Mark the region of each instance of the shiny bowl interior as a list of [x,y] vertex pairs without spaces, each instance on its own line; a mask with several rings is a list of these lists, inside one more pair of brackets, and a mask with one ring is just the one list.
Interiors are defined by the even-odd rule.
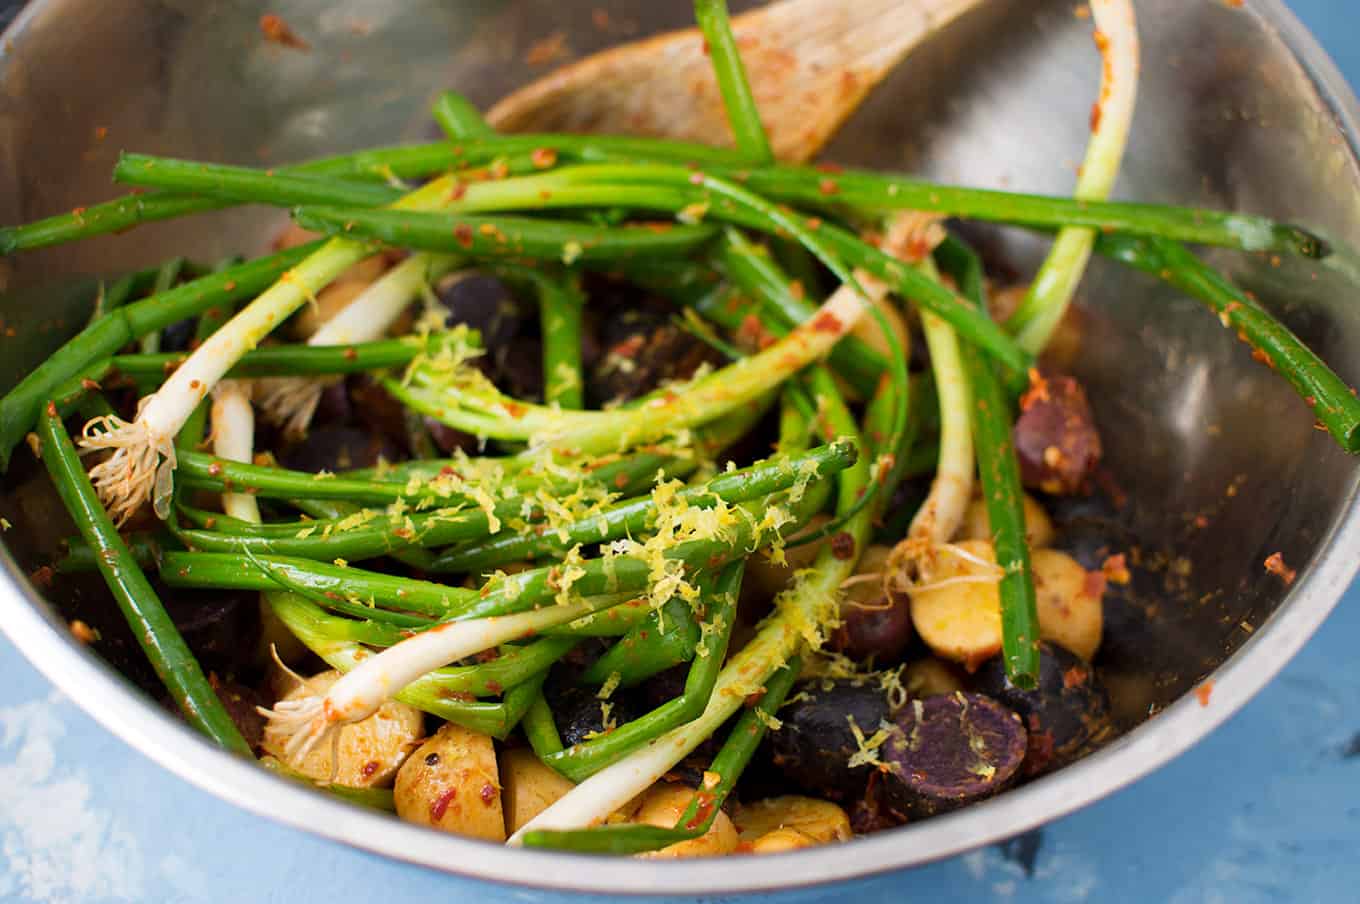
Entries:
[[[18,527],[3,536],[0,625],[47,675],[116,733],[181,776],[255,812],[387,855],[490,880],[589,891],[708,893],[790,888],[915,865],[1008,837],[1082,806],[1136,779],[1188,747],[1239,707],[1288,660],[1326,616],[1354,573],[1356,465],[1320,432],[1292,392],[1200,307],[1147,280],[1097,260],[1080,294],[1082,339],[1072,365],[1092,391],[1111,469],[1128,498],[1123,527],[1164,558],[1151,637],[1106,674],[1130,731],[1090,758],[982,805],[849,844],[766,859],[657,864],[509,850],[411,827],[298,788],[217,752],[159,709],[102,660],[68,639],[62,616],[107,604],[98,585],[60,584],[46,595],[28,580],[70,527],[38,470],[23,454],[0,486],[0,512]],[[118,4],[39,0],[23,13],[0,46],[0,222],[19,222],[114,195],[107,174],[120,149],[264,165],[430,135],[428,101],[449,86],[485,105],[546,71],[525,61],[534,45],[557,34],[572,57],[688,22],[689,3],[640,0],[459,0],[198,3],[187,0],[131,0]],[[1214,0],[1138,0],[1144,55],[1137,121],[1118,193],[1124,197],[1246,210],[1309,224],[1345,246],[1360,247],[1355,100],[1323,54],[1277,0],[1248,0],[1240,9]],[[1085,139],[1098,65],[1089,29],[1068,0],[989,3],[944,30],[886,81],[838,136],[826,156],[839,162],[905,169],[943,180],[1057,193],[1069,191]],[[0,261],[0,388],[7,388],[84,321],[74,299],[91,280],[159,260],[172,250],[209,260],[261,248],[280,220],[278,212],[250,209],[139,229],[131,233]],[[1344,250],[1323,264],[1220,252],[1212,259],[1272,308],[1350,382],[1360,381],[1360,311],[1354,300],[1356,261]],[[985,236],[993,255],[1022,271],[1038,262],[1044,245],[1027,234],[996,229]],[[279,13],[313,44],[306,53],[263,42],[256,23],[263,12]],[[1277,551],[1300,575],[1290,587],[1266,572],[1262,562]],[[1212,695],[1186,694],[1210,679]]]

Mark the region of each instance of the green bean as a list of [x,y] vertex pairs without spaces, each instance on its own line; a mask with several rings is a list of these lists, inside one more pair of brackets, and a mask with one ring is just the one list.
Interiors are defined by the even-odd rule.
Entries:
[[[793,292],[791,285],[767,250],[749,241],[738,231],[729,228],[724,235],[724,241],[717,246],[718,261],[723,270],[739,289],[759,301],[763,310],[774,317],[761,317],[763,329],[777,338],[790,328],[811,318],[816,313],[816,306]],[[889,366],[884,357],[853,334],[842,339],[827,359],[835,371],[843,376],[864,399],[872,395],[880,376],[889,370]]]
[[193,193],[230,202],[277,204],[280,197],[287,198],[286,204],[325,203],[379,208],[403,196],[402,191],[383,184],[352,181],[286,170],[263,170],[127,153],[120,156],[113,172],[114,182],[130,185],[154,187],[178,192]]
[[739,716],[722,747],[707,771],[718,776],[716,784],[698,789],[690,803],[672,828],[633,824],[606,825],[569,831],[535,831],[524,833],[523,842],[526,847],[545,847],[588,853],[630,854],[659,849],[678,842],[700,837],[707,833],[726,799],[755,753],[798,676],[800,661],[795,657],[765,681],[765,691],[758,702]]
[[[155,279],[152,290],[153,295],[159,295],[171,290],[179,280],[184,261],[183,257],[176,257],[168,260],[159,267]],[[160,350],[160,330],[154,330],[141,337],[139,344],[139,348],[142,353],[153,354]]]
[[486,122],[480,111],[465,97],[453,91],[443,91],[437,98],[432,108],[432,115],[441,129],[451,141],[494,136],[495,132]]
[[547,274],[534,267],[495,267],[495,272],[513,285],[523,284],[533,289],[539,303],[541,336],[543,349],[544,401],[550,405],[555,404],[564,409],[580,409],[584,407],[584,378],[582,368],[582,314],[585,302],[576,277],[564,274]]
[[[680,696],[657,707],[650,712],[600,737],[581,742],[543,759],[545,763],[577,783],[670,730],[697,718],[708,704],[726,655],[736,614],[744,563],[739,561],[728,565],[716,579],[705,579],[701,584],[706,610],[703,623],[709,628],[700,644],[700,629],[688,604],[674,599],[666,604],[680,603],[693,630],[688,654],[683,661],[692,660],[683,691]],[[592,677],[583,675],[582,680],[594,684]]]
[[97,320],[143,292],[154,282],[157,270],[148,269],[123,276],[106,287],[101,286],[96,298],[90,322]]
[[[157,569],[167,538],[175,548],[173,537],[164,537],[158,533],[137,531],[124,535],[123,539],[134,561],[144,569]],[[65,555],[54,563],[55,570],[62,573],[92,572],[98,569],[98,553],[82,536],[64,539]]]
[[[561,556],[577,544],[604,542],[626,536],[638,535],[650,528],[658,510],[652,497],[641,497],[619,503],[576,522],[545,530],[541,535],[525,534],[496,536],[472,546],[451,550],[438,559],[434,567],[442,571],[472,571],[508,562],[547,556]],[[716,500],[732,503],[768,496],[800,483],[822,480],[853,464],[858,452],[850,442],[833,442],[804,455],[778,458],[718,476],[702,485],[687,488],[676,493],[677,500],[689,505],[712,506]]]
[[1096,247],[1099,252],[1159,278],[1202,302],[1250,346],[1253,355],[1285,378],[1343,450],[1353,454],[1360,453],[1360,404],[1350,387],[1295,335],[1260,305],[1182,246],[1163,239],[1100,235]]
[[[473,257],[577,261],[596,261],[648,255],[685,255],[711,239],[716,231],[709,225],[642,224],[617,227],[598,227],[584,222],[501,216],[491,217],[444,213],[306,206],[295,209],[294,218],[301,227],[325,233],[375,239],[400,247],[457,253]],[[639,193],[653,193],[654,189],[644,188]]]
[[253,754],[209,683],[181,635],[99,501],[81,463],[77,451],[55,410],[50,408],[38,422],[43,461],[68,511],[88,545],[97,551],[95,561],[123,615],[158,676],[191,724],[227,750],[249,757]]
[[622,686],[633,686],[668,668],[692,660],[700,637],[700,628],[689,601],[672,598],[616,642],[582,674],[581,681],[591,684],[602,684],[614,674],[618,675]]
[[342,600],[350,599],[391,609],[443,618],[451,617],[470,610],[478,604],[478,591],[305,559],[263,555],[246,556],[220,553],[169,551],[163,553],[160,574],[162,581],[171,587],[272,591],[280,588],[276,573],[311,592]]
[[25,376],[0,402],[0,471],[7,467],[12,450],[37,421],[41,406],[47,402],[53,390],[101,359],[113,354],[124,345],[152,331],[216,306],[251,297],[266,288],[290,267],[320,246],[316,243],[309,243],[183,284],[168,291],[115,309],[106,317],[93,322]]
[[732,33],[725,0],[694,0],[695,20],[703,35],[730,126],[739,150],[752,164],[766,164],[772,162],[774,157]]
[[[277,524],[263,531],[248,532],[239,526],[232,531],[175,529],[177,537],[187,548],[209,552],[256,552],[329,561],[337,559],[358,561],[399,552],[412,547],[427,548],[468,541],[478,541],[491,536],[491,514],[479,508],[465,509],[439,509],[407,515],[376,515],[365,521],[348,516],[324,522],[299,522],[291,535],[283,532]],[[517,498],[496,504],[495,517],[508,519],[519,516],[525,500]],[[438,560],[429,564],[438,570]]]
[[554,717],[541,691],[527,710],[521,722],[521,728],[536,756],[541,760],[563,749],[563,743],[555,724]]
[[[974,346],[964,345],[961,351],[972,389],[974,446],[982,495],[985,501],[997,563],[1003,571],[998,587],[1001,611],[1003,660],[1008,679],[1020,689],[1033,689],[1038,683],[1040,650],[1037,602],[1027,540],[1020,471],[1012,439],[1013,420],[1009,401],[989,363]],[[959,285],[961,294],[981,310],[986,310],[982,264],[976,255],[963,242],[951,236],[935,252],[941,263]]]

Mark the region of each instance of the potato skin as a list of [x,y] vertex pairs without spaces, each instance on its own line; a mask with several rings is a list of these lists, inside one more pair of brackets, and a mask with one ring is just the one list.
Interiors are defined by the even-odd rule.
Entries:
[[[359,722],[339,729],[338,760],[332,780],[332,744],[328,741],[314,745],[305,757],[287,757],[285,750],[288,740],[268,724],[265,728],[261,748],[296,771],[316,781],[330,781],[352,787],[388,787],[423,733],[423,715],[413,707],[396,701],[388,701],[373,715]],[[340,677],[340,672],[331,670],[309,678],[306,686],[296,685],[283,696],[282,700],[292,700],[315,694],[324,694]]]
[[1062,646],[1082,659],[1089,661],[1094,658],[1102,639],[1104,578],[1100,575],[1087,572],[1075,559],[1063,552],[1050,549],[1037,549],[1032,552],[1031,563],[1037,601],[1041,638]]
[[[987,569],[948,547],[937,550],[935,564],[925,579],[926,585],[941,585],[911,592],[911,613],[915,630],[938,657],[962,664],[970,673],[1001,650],[1002,638],[999,591],[995,580],[947,584],[943,582],[966,576],[985,577]],[[1088,572],[1067,553],[1049,549],[1035,549],[1031,557],[1041,638],[1059,644],[1087,660],[1093,656],[1101,641],[1103,579]],[[973,558],[995,563],[995,556],[990,542],[966,539],[953,545]]]
[[498,842],[505,841],[506,831],[496,755],[491,737],[447,722],[411,755],[398,773],[394,789],[394,801],[398,816],[407,821],[436,828],[442,831]]
[[[736,851],[739,841],[737,832],[729,816],[719,810],[709,831],[698,838],[673,844],[659,850],[637,855],[647,859],[667,859],[725,855]],[[695,789],[685,785],[661,783],[653,786],[641,796],[633,821],[644,824],[672,828],[684,813],[695,793]]]
[[756,801],[739,807],[733,817],[743,847],[754,853],[774,853],[849,839],[852,835],[849,818],[844,809],[832,802],[793,794]]
[[[959,555],[956,548],[973,557],[994,565],[995,557],[991,543],[980,540],[965,540],[935,551],[935,561],[923,579],[928,588],[911,591],[911,614],[915,631],[938,657],[961,664],[971,672],[1000,651],[1002,638],[999,596],[996,582],[987,578],[992,569]],[[945,583],[963,577],[973,577],[979,580],[963,583]]]
[[[1052,520],[1044,508],[1030,494],[1023,494],[1022,499],[1026,532],[1026,540],[1032,550],[1050,546],[1054,542],[1055,528]],[[993,538],[985,500],[979,497],[972,500],[967,508],[956,539],[983,540],[991,542]]]
[[527,747],[502,751],[498,759],[503,809],[507,836],[512,834],[571,790],[576,785],[545,764]]

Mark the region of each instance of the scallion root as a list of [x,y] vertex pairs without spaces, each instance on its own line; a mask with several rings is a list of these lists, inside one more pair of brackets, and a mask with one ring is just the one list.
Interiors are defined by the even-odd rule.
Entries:
[[[85,454],[112,449],[112,454],[89,470],[90,479],[110,515],[121,528],[148,498],[152,499],[157,515],[162,518],[168,517],[173,486],[173,472],[176,462],[173,434],[160,432],[140,417],[128,423],[114,414],[93,418],[85,426],[79,443]],[[140,407],[143,411],[151,399],[145,399]]]

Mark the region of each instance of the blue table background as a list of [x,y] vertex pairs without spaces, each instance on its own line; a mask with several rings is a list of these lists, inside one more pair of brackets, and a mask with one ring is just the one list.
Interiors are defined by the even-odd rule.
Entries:
[[[1121,793],[1027,837],[934,865],[817,895],[820,901],[1005,900],[1017,902],[1141,901],[1192,902],[1360,901],[1360,675],[1355,646],[1360,636],[1360,589],[1354,585],[1324,628],[1271,686],[1220,730],[1173,764]],[[555,895],[494,888],[387,861],[259,820],[182,782],[108,734],[40,677],[5,639],[0,637],[0,900],[45,902],[154,901],[234,901],[342,904],[379,898],[394,900],[540,901]],[[1360,84],[1360,43],[1352,38],[1358,0],[1293,0],[1292,4],[1354,84]]]

